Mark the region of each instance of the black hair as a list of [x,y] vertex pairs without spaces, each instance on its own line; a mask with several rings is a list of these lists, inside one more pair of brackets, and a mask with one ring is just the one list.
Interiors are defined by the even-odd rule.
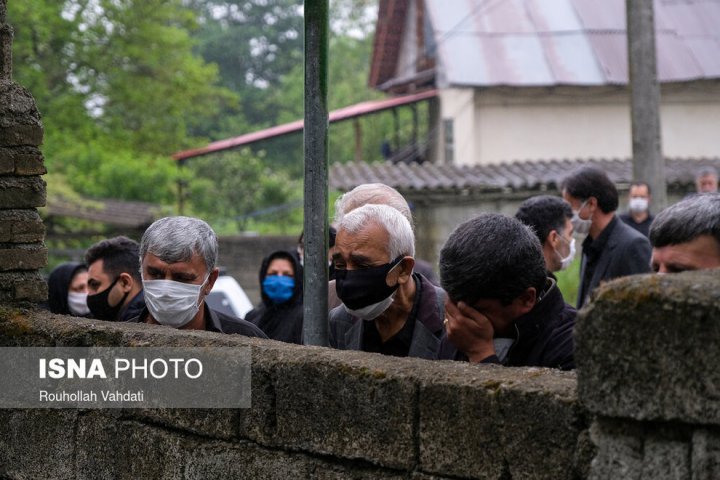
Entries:
[[576,170],[563,180],[561,185],[561,189],[566,191],[571,196],[584,201],[592,197],[596,198],[599,208],[605,213],[610,213],[616,211],[619,205],[617,188],[604,171],[594,167],[585,166]]
[[648,194],[651,194],[651,188],[649,184],[647,182],[643,181],[632,181],[629,186],[629,191],[632,187],[639,186],[644,186],[647,188]]
[[653,247],[661,247],[689,242],[702,235],[713,235],[720,248],[720,193],[705,193],[691,196],[667,208],[658,214],[652,223],[649,232],[649,237]]
[[472,306],[480,299],[497,299],[504,305],[508,305],[530,287],[534,287],[539,295],[542,291],[546,281],[546,267],[540,242],[532,230],[517,219],[498,214],[485,213],[465,222],[455,229],[441,249],[439,263],[442,286],[454,302],[462,301]]
[[122,273],[128,273],[138,283],[142,282],[140,271],[139,244],[135,241],[124,236],[120,236],[104,240],[95,244],[88,249],[85,255],[85,263],[89,266],[96,261],[102,259],[103,261],[103,269],[106,274],[114,278],[118,277]]
[[526,225],[532,228],[540,241],[543,245],[551,231],[555,230],[559,233],[563,233],[565,226],[567,220],[573,218],[572,210],[569,204],[561,198],[547,195],[542,195],[529,198],[522,203],[515,216],[519,220]]

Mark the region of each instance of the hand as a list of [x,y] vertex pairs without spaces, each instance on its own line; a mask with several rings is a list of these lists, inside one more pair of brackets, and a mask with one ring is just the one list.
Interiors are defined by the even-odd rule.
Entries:
[[488,318],[474,308],[462,302],[456,304],[447,299],[445,305],[447,322],[445,326],[449,338],[458,349],[467,355],[471,363],[478,363],[495,354],[495,350],[493,341],[494,335],[494,327]]

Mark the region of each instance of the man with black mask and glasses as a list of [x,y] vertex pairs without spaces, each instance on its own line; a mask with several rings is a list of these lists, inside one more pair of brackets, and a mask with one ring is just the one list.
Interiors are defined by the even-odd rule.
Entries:
[[87,305],[93,317],[97,319],[111,321],[126,321],[138,315],[145,305],[141,279],[139,271],[139,248],[138,243],[124,236],[119,236],[98,242],[88,249],[85,256],[85,262],[88,267],[88,288]]
[[162,218],[150,225],[143,235],[140,245],[140,258],[143,288],[145,293],[146,307],[139,315],[130,321],[165,326],[180,329],[206,330],[222,333],[235,333],[247,336],[268,338],[259,328],[251,323],[210,309],[205,301],[219,275],[219,269],[215,267],[218,256],[218,244],[216,234],[207,223],[197,218],[178,216]]
[[386,205],[367,204],[344,215],[337,225],[337,235],[333,253],[337,295],[344,304],[330,311],[329,337],[331,346],[339,349],[358,350],[396,356],[433,359],[436,355],[443,329],[445,293],[421,275],[413,272],[415,251],[413,230],[407,218],[396,209]]

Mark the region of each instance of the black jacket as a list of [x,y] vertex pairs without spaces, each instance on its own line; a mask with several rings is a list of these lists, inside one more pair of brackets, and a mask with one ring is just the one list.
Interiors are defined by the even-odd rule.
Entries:
[[[205,310],[205,317],[206,321],[205,330],[215,332],[229,334],[238,334],[250,337],[268,338],[261,330],[251,323],[225,314],[214,310],[210,309],[206,303],[202,303]],[[127,322],[136,323],[143,323],[149,314],[146,306],[137,317],[132,318]]]
[[[567,370],[575,368],[573,330],[577,313],[573,307],[565,303],[557,284],[553,281],[551,286],[531,311],[520,317],[514,323],[516,330],[516,338],[508,353],[504,366],[531,366],[557,368]],[[468,361],[467,356],[462,352],[444,334],[437,359],[448,359],[462,361]],[[496,356],[484,360],[483,363],[500,363]]]
[[48,302],[47,307],[53,313],[59,314],[72,315],[69,309],[67,298],[71,281],[75,274],[80,270],[88,270],[83,263],[69,262],[56,267],[51,273],[48,279]]
[[134,318],[140,315],[145,308],[144,291],[140,290],[127,305],[123,308],[119,314],[117,321],[129,321]]
[[[271,339],[298,344],[302,344],[303,318],[303,306],[302,302],[303,288],[303,273],[302,268],[296,256],[286,251],[276,251],[264,258],[259,271],[259,278],[262,300],[261,304],[246,314],[244,319],[256,325]],[[284,303],[276,304],[267,296],[262,287],[270,262],[277,258],[287,259],[293,264],[295,286],[292,297]]]
[[586,304],[593,290],[602,282],[625,276],[650,272],[651,245],[648,239],[640,233],[620,220],[615,216],[597,238],[593,239],[588,236],[583,243],[583,251],[580,274],[580,283],[578,291],[577,309]]
[[[440,338],[444,331],[443,321],[444,317],[444,301],[447,294],[439,287],[434,286],[430,281],[420,274],[415,273],[413,277],[420,287],[422,293],[415,318],[407,321],[414,320],[415,323],[408,357],[435,359],[440,344]],[[329,342],[331,347],[344,350],[363,350],[363,338],[365,323],[362,319],[350,315],[345,309],[343,304],[330,311],[329,326]]]

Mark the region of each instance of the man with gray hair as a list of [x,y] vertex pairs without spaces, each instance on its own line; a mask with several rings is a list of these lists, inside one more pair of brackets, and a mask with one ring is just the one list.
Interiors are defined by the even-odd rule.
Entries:
[[654,272],[661,273],[671,273],[692,270],[720,268],[720,193],[705,193],[689,197],[663,210],[655,219],[651,225],[649,235],[652,246],[651,265]]
[[199,219],[181,216],[163,218],[153,223],[144,233],[140,245],[140,255],[142,282],[145,294],[146,307],[139,316],[129,321],[163,325],[181,329],[204,330],[225,333],[236,333],[247,336],[267,338],[259,328],[250,323],[210,309],[205,301],[219,275],[219,269],[215,267],[218,256],[218,244],[216,235],[207,223]]
[[414,234],[408,219],[395,208],[385,205],[367,204],[341,216],[333,252],[333,259],[336,275],[336,292],[343,304],[330,312],[329,338],[331,346],[340,349],[365,351],[404,357],[408,356],[430,359],[435,358],[443,330],[444,306],[444,292],[430,283],[423,275],[413,272],[415,261]]
[[704,167],[698,170],[696,174],[696,189],[697,193],[714,193],[718,192],[718,175],[717,170],[713,167],[707,166],[709,167]]
[[[380,183],[372,183],[368,184],[362,184],[340,196],[335,203],[335,224],[339,223],[342,219],[344,215],[359,207],[367,204],[386,205],[396,209],[407,219],[414,231],[414,224],[411,209],[405,198],[395,189],[387,185]],[[435,285],[439,285],[439,281],[430,263],[424,260],[416,258],[414,270],[419,273],[423,274],[429,281]],[[330,306],[334,307],[340,304],[334,302],[333,295],[330,295]]]

